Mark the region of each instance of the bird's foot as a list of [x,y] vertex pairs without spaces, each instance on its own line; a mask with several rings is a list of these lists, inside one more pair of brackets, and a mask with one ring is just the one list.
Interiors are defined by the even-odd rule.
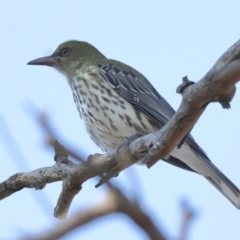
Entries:
[[[123,170],[123,167],[118,164],[116,166],[112,167],[111,171],[110,171],[103,176],[99,181],[99,183],[95,186],[96,188],[102,185],[110,180],[111,178],[116,177],[120,174],[118,173]],[[119,153],[122,148],[125,147],[129,146],[131,143],[132,142],[140,137],[144,136],[141,134],[136,134],[132,136],[131,136],[122,144],[117,148],[117,152]]]
[[137,139],[143,136],[142,134],[137,134],[130,136],[126,141],[117,148],[117,152],[119,152],[122,147],[125,147],[130,145],[131,143],[132,142]]
[[[99,183],[95,186],[96,188],[102,185],[107,182],[113,177],[117,177],[119,174],[119,173],[122,169],[122,167],[118,165],[117,165],[113,167],[110,172],[106,173],[99,181]],[[122,144],[117,148],[117,152],[119,153],[122,148],[125,147],[129,146],[131,143],[132,142],[140,137],[144,136],[141,134],[136,134],[132,136],[131,136]]]
[[120,171],[118,166],[116,166],[114,167],[100,179],[98,184],[95,185],[95,188],[97,188],[110,180],[111,178],[116,177],[118,176]]

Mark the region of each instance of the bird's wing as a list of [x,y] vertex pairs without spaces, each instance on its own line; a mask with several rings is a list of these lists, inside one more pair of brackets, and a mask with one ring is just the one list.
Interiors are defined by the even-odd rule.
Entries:
[[[148,116],[154,119],[163,126],[168,122],[170,118],[174,115],[175,111],[168,103],[155,89],[145,77],[141,74],[135,70],[124,64],[118,62],[114,60],[103,60],[96,63],[99,73],[104,80],[117,92],[125,99],[132,104],[138,109],[143,112]],[[206,160],[206,161],[210,161],[206,154],[198,145],[190,134],[184,139],[192,148],[195,153]],[[177,166],[180,163],[173,164]],[[178,167],[186,168],[182,166]],[[188,166],[188,170],[190,170]]]
[[[104,59],[95,63],[99,73],[103,80],[104,80],[121,96],[138,109],[150,117],[156,120],[160,125],[160,126],[166,124],[175,112],[165,99],[159,94],[144,76],[132,68],[124,64],[114,60],[104,60]],[[190,152],[194,152],[188,161],[189,165],[195,166],[194,169],[186,164],[186,159],[179,159],[174,156],[170,156],[169,160],[165,158],[165,161],[181,168],[188,170],[199,172],[223,194],[238,208],[240,208],[240,191],[209,159],[206,154],[198,145],[189,133],[185,139],[185,141],[190,148]],[[184,143],[180,148],[186,148],[187,147]],[[178,152],[184,152],[186,150]]]

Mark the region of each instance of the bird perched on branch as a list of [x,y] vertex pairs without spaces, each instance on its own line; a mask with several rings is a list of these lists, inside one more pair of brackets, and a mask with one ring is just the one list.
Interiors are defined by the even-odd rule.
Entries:
[[[168,122],[175,112],[165,99],[160,95],[146,78],[140,73],[131,67],[118,61],[106,58],[98,49],[86,42],[73,40],[62,43],[51,56],[36,59],[27,63],[30,65],[43,65],[53,67],[65,75],[73,93],[73,97],[80,116],[84,122],[87,131],[93,141],[104,151],[110,151],[117,148],[129,138],[137,134],[144,135],[156,131]],[[176,148],[163,160],[178,167],[201,174],[210,182],[238,208],[240,208],[240,191],[210,160],[189,133],[180,148]]]

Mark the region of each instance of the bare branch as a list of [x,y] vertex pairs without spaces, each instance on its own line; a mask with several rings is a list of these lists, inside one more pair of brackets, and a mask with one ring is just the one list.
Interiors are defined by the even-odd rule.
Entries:
[[129,216],[149,237],[149,239],[156,240],[165,240],[164,234],[160,232],[148,215],[144,212],[136,202],[131,202],[124,196],[120,190],[114,187],[110,187],[110,189],[104,200],[98,204],[88,209],[80,211],[67,220],[59,224],[53,229],[50,231],[41,235],[39,235],[35,238],[30,236],[29,239],[36,239],[47,240],[58,239],[68,233],[75,228],[83,226],[88,223],[101,217],[108,215],[112,213],[119,212],[123,213]]
[[[11,131],[6,120],[2,114],[0,114],[0,137],[4,146],[5,146],[6,150],[11,158],[11,159],[16,167],[21,171],[24,169],[25,170],[30,170],[30,167],[27,160],[22,151],[15,138],[14,139],[14,135]],[[32,195],[34,199],[39,206],[46,215],[49,216],[49,212],[53,207],[53,206],[50,201],[45,192],[39,196],[36,196],[32,191]],[[4,193],[8,196],[11,195],[11,191],[9,191]]]
[[240,57],[239,52],[240,54],[240,40],[239,40],[231,46],[217,61],[214,65],[210,71],[217,71],[221,68],[225,66],[235,60],[238,60]]

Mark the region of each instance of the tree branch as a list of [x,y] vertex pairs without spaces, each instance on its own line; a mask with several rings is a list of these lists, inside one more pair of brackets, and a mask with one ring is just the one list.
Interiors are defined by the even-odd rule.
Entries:
[[132,202],[128,200],[120,190],[115,187],[110,186],[109,191],[106,195],[104,200],[98,204],[87,209],[80,211],[74,215],[67,221],[58,224],[55,228],[48,232],[37,236],[36,238],[32,237],[28,237],[27,239],[36,239],[47,240],[58,239],[77,227],[81,227],[90,222],[99,218],[116,212],[125,214],[128,216],[148,235],[149,239],[156,240],[164,240],[166,239],[163,234],[158,229],[147,214],[141,209],[137,202]]

